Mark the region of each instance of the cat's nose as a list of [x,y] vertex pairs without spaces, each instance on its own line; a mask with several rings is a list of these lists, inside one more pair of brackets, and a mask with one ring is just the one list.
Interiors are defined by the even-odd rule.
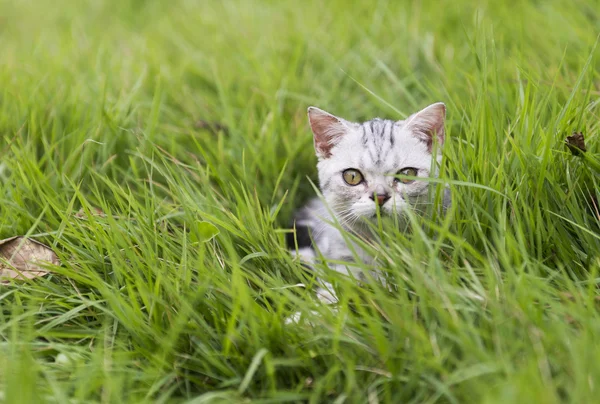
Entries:
[[375,202],[380,206],[382,206],[386,201],[390,199],[390,195],[386,193],[379,194],[375,193],[373,193],[370,197],[373,201],[377,201]]

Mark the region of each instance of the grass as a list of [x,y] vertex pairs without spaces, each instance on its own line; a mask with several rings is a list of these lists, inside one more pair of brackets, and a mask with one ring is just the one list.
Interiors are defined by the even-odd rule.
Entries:
[[[150,1],[24,1],[0,1],[0,238],[27,234],[53,247],[63,263],[47,277],[0,286],[0,402],[369,402],[420,403],[595,402],[600,388],[600,313],[599,308],[600,236],[598,151],[600,142],[599,4],[598,0],[404,2],[376,1],[283,2],[248,0],[230,2]],[[436,100],[448,104],[448,120],[442,179],[450,181],[455,203],[445,217],[412,218],[410,233],[389,229],[377,251],[397,292],[388,294],[378,285],[363,288],[336,273],[326,273],[341,295],[338,315],[318,303],[310,290],[315,278],[288,255],[283,241],[294,210],[315,193],[309,179],[316,180],[315,159],[305,111],[312,104],[354,121],[379,116],[398,119]],[[585,135],[588,151],[584,157],[573,156],[564,146],[564,138],[577,130]],[[284,325],[285,318],[298,309],[314,324]]]

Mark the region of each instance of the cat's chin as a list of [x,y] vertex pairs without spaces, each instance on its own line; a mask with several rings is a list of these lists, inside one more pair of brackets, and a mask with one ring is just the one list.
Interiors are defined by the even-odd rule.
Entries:
[[367,214],[363,214],[355,221],[350,225],[343,226],[348,230],[361,234],[372,234],[373,229],[378,227],[379,220],[384,223],[388,223],[393,222],[394,215],[390,212],[381,211],[378,219],[377,213]]
[[[360,217],[365,221],[372,222],[376,222],[378,216],[377,211],[373,211],[372,213],[364,214]],[[384,210],[380,210],[378,215],[382,218],[390,218],[393,216],[392,213]]]
[[357,222],[363,222],[363,224],[371,223],[369,224],[377,223],[378,219],[378,215],[383,220],[389,220],[395,217],[399,218],[403,216],[402,212],[397,210],[392,211],[381,209],[378,214],[376,210],[372,212],[362,214],[361,219]]

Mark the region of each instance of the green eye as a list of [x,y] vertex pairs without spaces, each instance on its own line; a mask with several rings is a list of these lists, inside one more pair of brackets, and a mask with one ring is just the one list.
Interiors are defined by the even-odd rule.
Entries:
[[346,183],[353,186],[357,185],[363,182],[363,177],[361,173],[357,170],[353,169],[348,169],[343,172],[343,178]]
[[[400,175],[415,177],[418,175],[418,171],[416,168],[408,167],[400,170],[397,174]],[[408,184],[414,182],[414,180],[413,179],[405,178],[396,178],[396,181],[400,181],[404,184]]]

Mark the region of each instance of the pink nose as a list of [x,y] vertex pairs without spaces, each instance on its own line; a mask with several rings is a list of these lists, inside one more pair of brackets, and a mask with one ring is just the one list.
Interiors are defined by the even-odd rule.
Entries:
[[380,206],[382,206],[386,201],[390,199],[390,196],[387,194],[385,193],[380,195],[378,194],[374,194],[370,197],[374,202],[376,199],[376,203]]

